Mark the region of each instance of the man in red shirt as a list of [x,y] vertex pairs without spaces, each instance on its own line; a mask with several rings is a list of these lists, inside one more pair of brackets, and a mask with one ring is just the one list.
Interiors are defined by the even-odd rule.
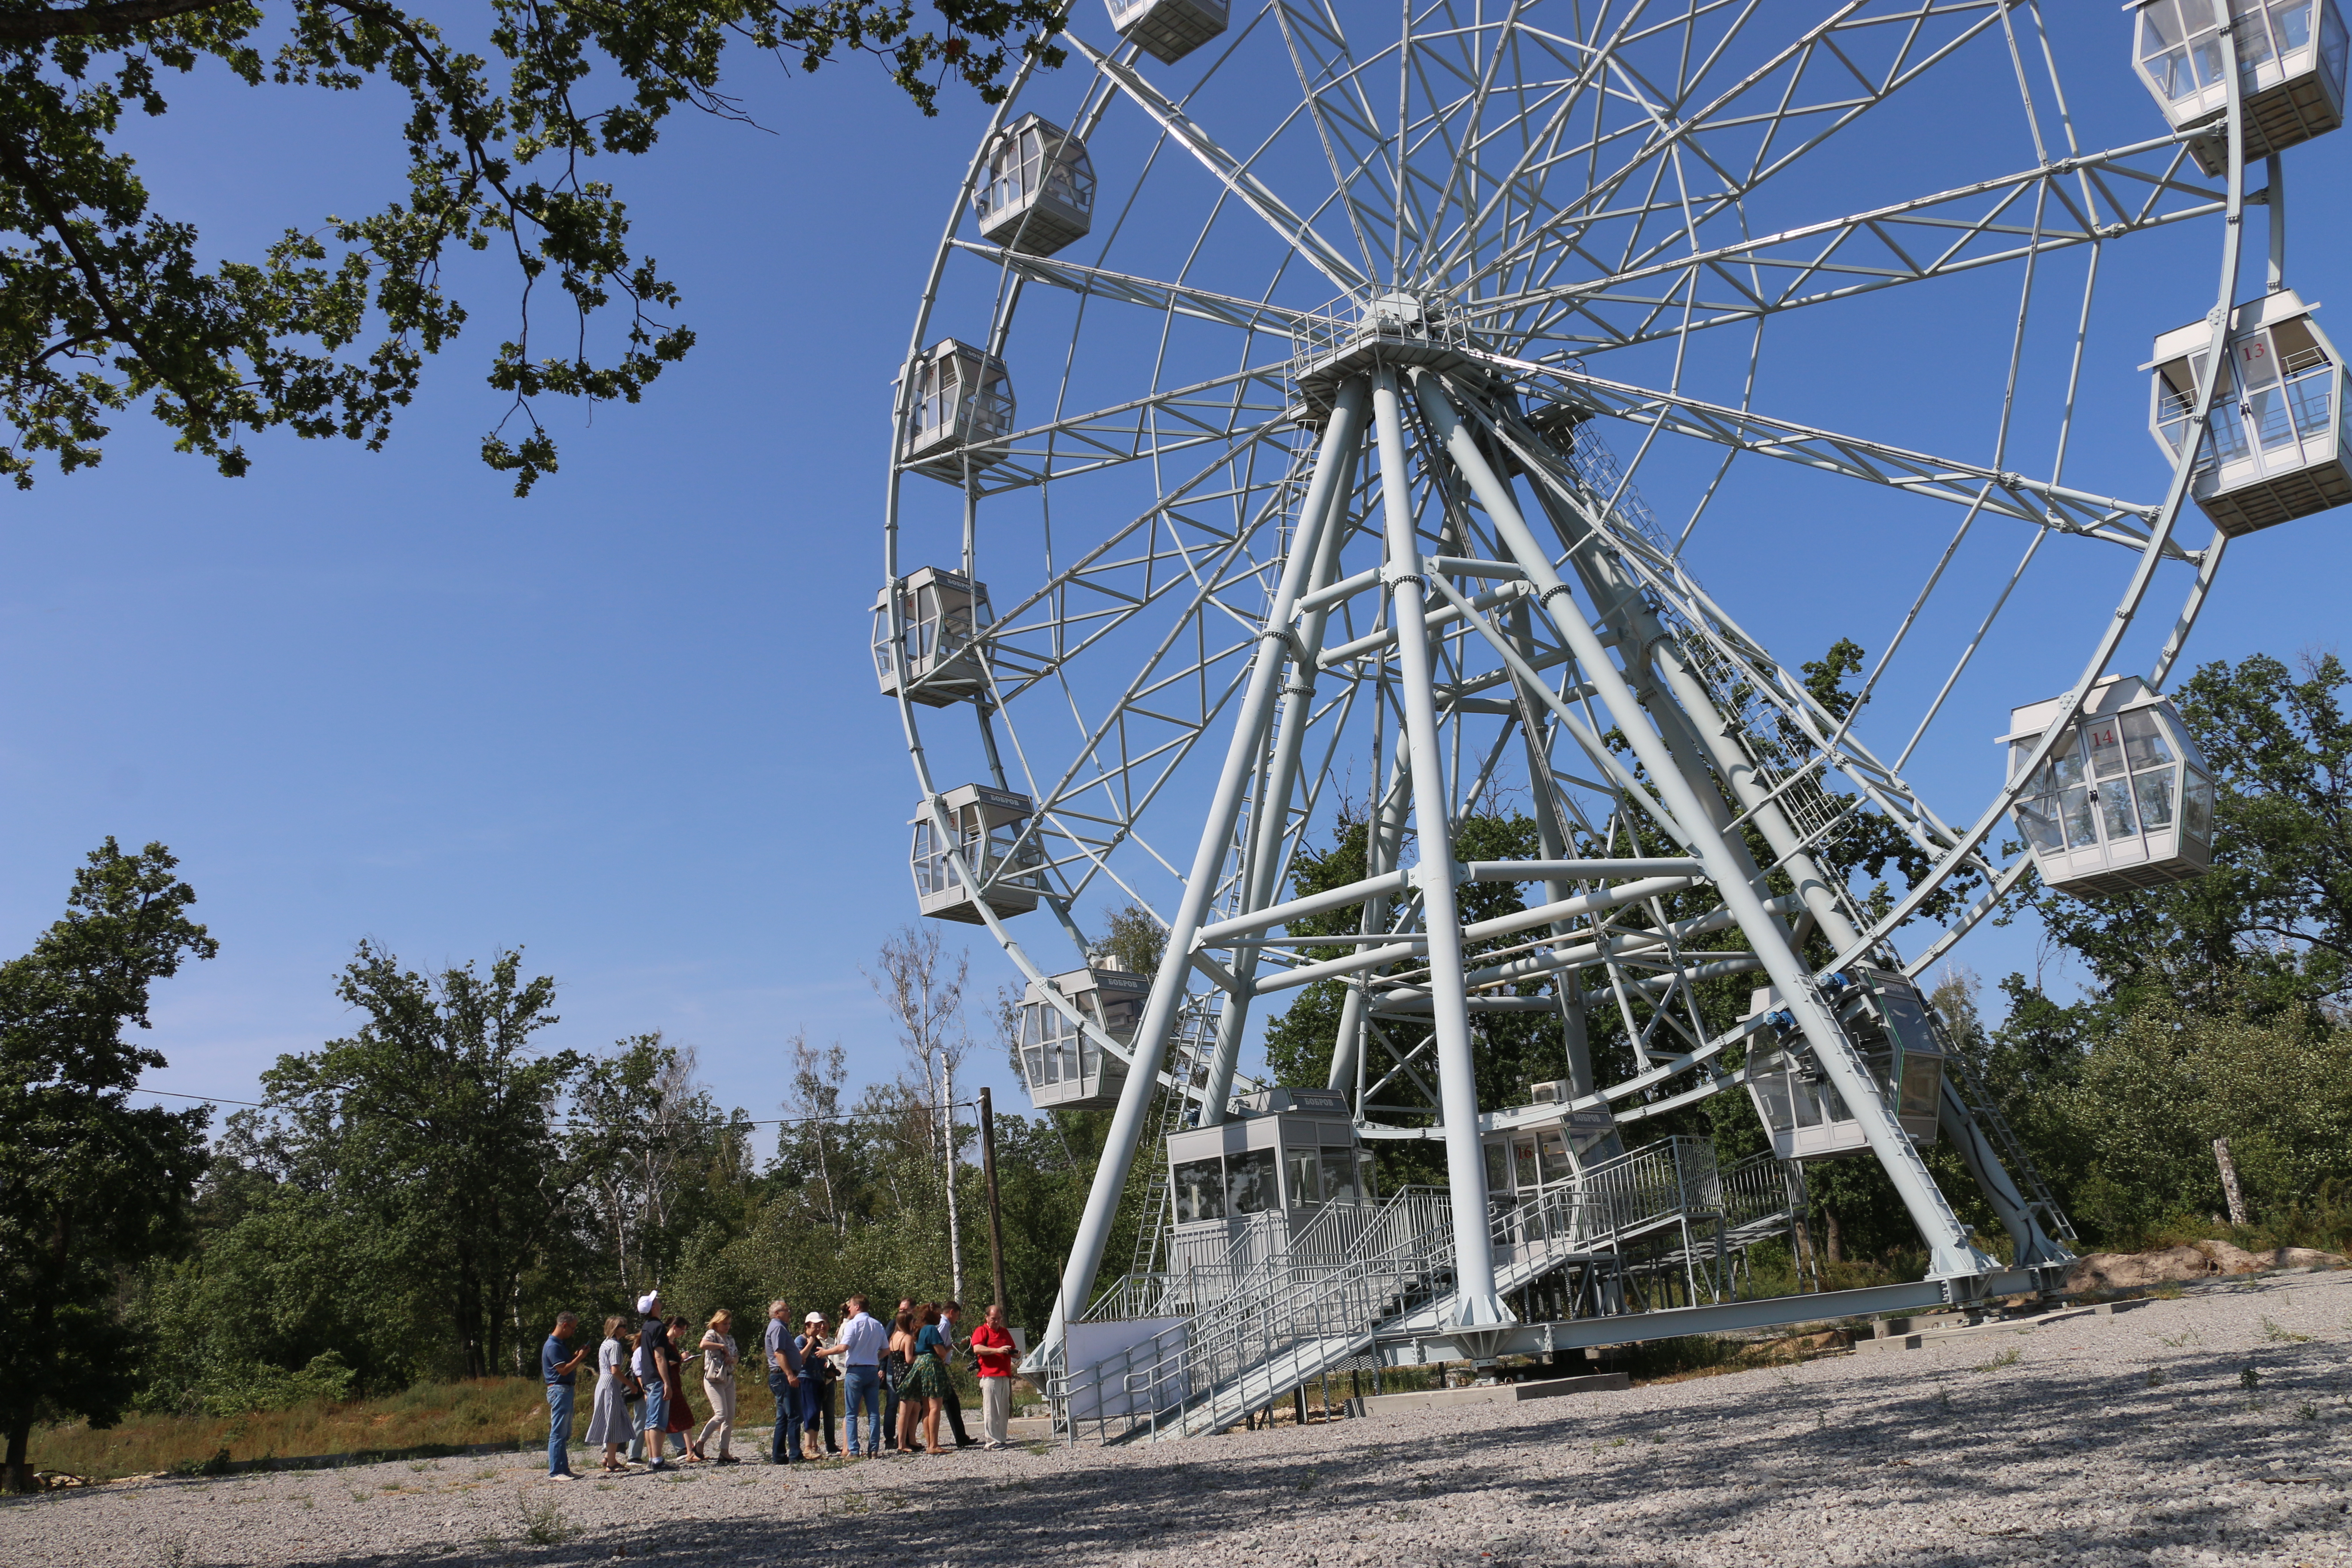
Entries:
[[1005,1309],[1001,1301],[990,1306],[983,1323],[975,1330],[970,1341],[982,1401],[983,1426],[988,1449],[1009,1448],[1009,1425],[1014,1343],[1005,1326]]

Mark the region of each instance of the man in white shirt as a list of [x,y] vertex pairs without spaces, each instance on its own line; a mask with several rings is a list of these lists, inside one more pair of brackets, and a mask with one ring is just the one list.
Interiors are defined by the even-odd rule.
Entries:
[[[880,1457],[883,1447],[880,1391],[880,1358],[889,1335],[881,1323],[866,1313],[866,1298],[856,1294],[846,1302],[849,1310],[835,1344],[824,1347],[821,1354],[842,1357],[844,1371],[844,1406],[849,1457]],[[867,1413],[869,1442],[861,1451],[858,1413],[862,1407]]]

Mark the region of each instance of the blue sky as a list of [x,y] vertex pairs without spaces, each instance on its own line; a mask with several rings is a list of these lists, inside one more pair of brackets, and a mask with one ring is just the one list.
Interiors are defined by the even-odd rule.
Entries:
[[[172,846],[223,952],[163,988],[154,1040],[172,1058],[153,1088],[248,1100],[263,1068],[349,1027],[331,979],[362,936],[424,967],[481,958],[508,943],[561,983],[561,1042],[587,1049],[653,1027],[695,1047],[720,1100],[774,1115],[782,1045],[796,1029],[848,1045],[860,1080],[896,1071],[898,1053],[859,968],[913,910],[903,856],[913,789],[893,706],[874,694],[864,640],[877,580],[889,391],[922,279],[985,111],[952,90],[927,121],[863,61],[805,78],[747,61],[738,86],[765,130],[681,119],[649,158],[614,166],[642,246],[681,287],[700,345],[635,407],[541,409],[563,446],[562,469],[521,502],[474,455],[504,405],[479,379],[512,302],[508,276],[469,258],[454,278],[475,314],[382,453],[266,436],[241,481],[174,453],[141,417],[121,419],[104,467],[0,501],[0,951],[19,952],[58,911],[74,864],[102,836]],[[208,255],[250,256],[283,228],[380,205],[399,180],[394,97],[244,89],[212,74],[167,85],[173,115],[128,132],[160,208],[200,226]],[[2006,278],[1882,293],[1825,323],[1767,384],[1781,412],[1963,458],[1990,456],[1985,340],[2007,343],[2016,287]],[[1788,657],[1810,657],[1839,634],[1881,647],[1950,523],[1940,511],[1826,513],[1811,481],[1743,468],[1738,507],[1711,515],[1702,575]],[[2165,477],[2145,427],[2147,342],[2210,302],[2216,240],[2208,224],[2118,245],[2087,357],[2079,483],[2152,499]],[[1964,64],[1835,146],[1800,194],[1821,216],[2029,162],[1997,81]],[[2191,661],[2336,643],[2351,552],[2341,511],[2270,531],[2235,545]],[[2053,16],[2085,146],[2117,145],[2160,129],[2127,64],[2124,20],[2101,5]],[[2053,627],[2047,660],[2025,638],[1984,673],[2021,702],[2063,690],[2114,594],[2105,556],[2081,579],[2038,581],[2009,615]],[[2347,138],[2336,135],[2292,153],[2293,281],[2312,300],[2346,296]],[[1959,740],[1926,748],[1914,773],[1951,817],[1973,818],[1997,781],[1994,748]],[[1973,935],[1958,955],[1990,980],[2038,961],[2023,926]],[[974,949],[974,995],[984,1002],[1013,972],[992,950]],[[1651,487],[1666,514],[1691,470],[1669,468]],[[981,1051],[988,1081],[1022,1104],[999,1053]],[[2016,465],[2047,469],[2046,429]]]

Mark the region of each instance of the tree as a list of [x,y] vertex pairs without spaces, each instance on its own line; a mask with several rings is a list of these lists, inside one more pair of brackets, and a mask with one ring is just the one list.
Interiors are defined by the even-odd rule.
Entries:
[[698,1079],[695,1049],[667,1046],[659,1030],[617,1041],[612,1055],[586,1062],[572,1089],[570,1164],[589,1201],[589,1225],[601,1252],[611,1260],[615,1298],[625,1300],[669,1278],[691,1233],[701,1224],[724,1219],[717,1211],[748,1183],[749,1127],[740,1111],[725,1118]]
[[382,1233],[404,1273],[424,1285],[452,1337],[457,1373],[488,1375],[502,1343],[520,1354],[527,1339],[518,1310],[522,1280],[549,1241],[581,1175],[563,1157],[551,1123],[553,1108],[585,1066],[576,1051],[537,1052],[530,1037],[554,1022],[551,978],[521,978],[520,951],[499,952],[483,976],[469,963],[430,977],[402,968],[395,956],[364,941],[339,981],[338,994],[366,1016],[358,1032],[310,1053],[282,1056],[262,1080],[285,1164],[278,1176],[325,1192]]
[[185,915],[194,891],[173,875],[178,862],[161,843],[126,856],[110,837],[77,873],[66,912],[25,955],[0,966],[0,1295],[16,1329],[0,1352],[0,1426],[5,1426],[8,1489],[32,1489],[26,1447],[36,1420],[83,1418],[100,1427],[115,1421],[136,1388],[132,1335],[113,1307],[122,1275],[179,1246],[186,1235],[189,1203],[205,1163],[204,1131],[213,1107],[173,1111],[129,1104],[143,1070],[167,1065],[163,1052],[125,1039],[124,1027],[150,1028],[150,988],[191,957],[212,958],[218,943]]
[[[27,488],[42,451],[64,472],[99,462],[110,416],[143,400],[184,450],[211,458],[225,476],[247,471],[244,436],[272,428],[383,445],[395,410],[414,396],[424,360],[459,334],[468,312],[443,289],[443,263],[454,249],[510,254],[521,288],[511,336],[491,355],[488,384],[514,399],[507,420],[483,438],[483,460],[514,475],[519,496],[556,466],[556,447],[532,409],[540,395],[634,402],[696,335],[675,318],[680,294],[632,238],[626,207],[609,181],[588,177],[589,159],[645,153],[678,108],[748,121],[721,78],[730,49],[791,58],[811,72],[841,53],[874,54],[926,114],[949,76],[998,102],[1017,58],[1061,64],[1057,0],[931,0],[932,27],[918,27],[913,0],[505,0],[406,7],[380,0],[286,0],[283,33],[266,38],[260,0],[100,0],[52,7],[35,0],[0,0],[0,230],[8,241],[0,348],[9,372],[0,413],[15,437],[0,444],[0,471]],[[405,95],[406,190],[372,215],[316,222],[304,214],[262,258],[205,268],[194,226],[154,211],[131,158],[115,147],[124,112],[163,115],[163,72],[188,72],[215,63],[244,82],[352,90],[382,77]],[[531,334],[541,286],[552,285],[563,315],[552,353]],[[590,330],[615,304],[623,319],[615,342],[592,350]]]
[[951,1279],[955,1296],[961,1295],[961,1251],[956,1175],[960,1135],[954,1120],[953,1076],[973,1044],[962,1018],[963,991],[968,980],[969,958],[959,953],[950,971],[943,966],[940,937],[936,928],[906,927],[885,942],[878,956],[880,973],[868,980],[891,1014],[909,1065],[915,1068],[934,1151],[943,1163]]

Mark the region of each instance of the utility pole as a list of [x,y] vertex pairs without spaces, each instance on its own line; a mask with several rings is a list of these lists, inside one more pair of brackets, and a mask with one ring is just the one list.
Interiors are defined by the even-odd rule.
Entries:
[[991,1252],[993,1300],[1011,1310],[1007,1300],[993,1133],[992,1090],[983,1085],[978,1092],[981,1129],[982,1166]]
[[946,1187],[951,1275],[951,1299],[960,1300],[962,1292],[961,1255],[957,1190],[955,1107],[953,1096],[953,1055],[942,1052],[942,1066]]

